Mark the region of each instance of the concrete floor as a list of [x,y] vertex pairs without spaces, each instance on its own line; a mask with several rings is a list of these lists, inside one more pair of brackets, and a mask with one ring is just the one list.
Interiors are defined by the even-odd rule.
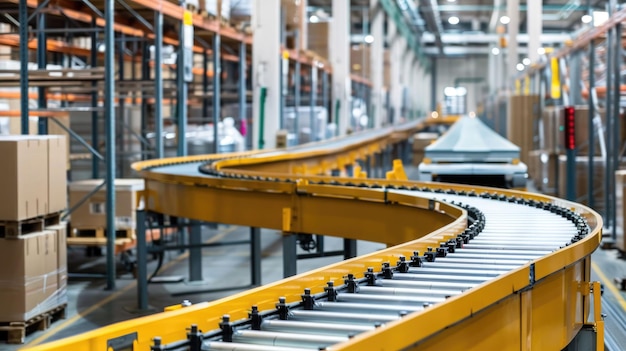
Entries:
[[[142,316],[134,311],[136,305],[136,285],[132,276],[119,261],[118,268],[117,290],[105,291],[105,280],[101,277],[86,276],[105,272],[105,257],[86,257],[84,248],[70,248],[68,252],[69,272],[84,274],[85,277],[71,277],[68,287],[68,309],[67,318],[56,322],[46,331],[34,332],[27,337],[26,346],[44,343],[98,328],[113,323]],[[154,312],[162,311],[164,307],[177,304],[186,299],[192,302],[210,301],[245,290],[250,281],[249,245],[211,247],[203,249],[203,281],[168,284],[149,284],[149,303]],[[612,280],[619,277],[626,277],[626,260],[619,258],[616,250],[597,250],[593,256],[592,279],[601,281],[605,285],[604,303],[610,303],[612,308],[607,310],[607,331],[618,339],[620,350],[626,350],[626,331],[620,320],[626,312],[626,293],[618,290]],[[266,284],[282,278],[282,246],[280,233],[272,230],[262,230],[262,283]],[[249,239],[249,228],[221,225],[217,229],[205,228],[202,239],[206,242],[218,242]],[[188,276],[187,254],[168,252],[158,276]],[[342,256],[298,260],[298,273],[339,261]],[[382,243],[358,242],[358,255],[383,248]],[[326,250],[342,250],[343,240],[337,238],[326,238]],[[25,345],[8,345],[0,342],[0,350],[19,350]],[[149,263],[149,275],[154,271],[158,263],[152,259]],[[416,173],[412,166],[408,171],[410,177]],[[219,288],[223,290],[212,292],[201,292],[206,290]]]

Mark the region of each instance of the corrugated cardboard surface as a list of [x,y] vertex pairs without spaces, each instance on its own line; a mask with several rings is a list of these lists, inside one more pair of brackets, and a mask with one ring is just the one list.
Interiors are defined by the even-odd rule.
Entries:
[[58,250],[56,266],[57,266],[57,284],[59,289],[63,289],[67,287],[67,280],[68,276],[67,267],[67,223],[62,221],[59,225],[49,226],[44,229],[54,231],[57,233],[57,244]]
[[58,250],[57,231],[45,231],[29,234],[12,240],[0,239],[0,257],[11,264],[0,265],[0,299],[3,303],[0,309],[0,322],[13,322],[24,321],[55,308],[66,301],[65,289],[58,289],[57,270]]
[[[67,148],[66,146],[66,167],[69,171],[71,165],[70,158],[70,149],[69,145],[70,141],[70,135],[54,121],[50,121],[48,124],[48,135],[60,135],[65,136]],[[63,117],[55,117],[54,119],[64,126],[70,129],[70,116]]]
[[[588,195],[588,156],[576,156],[576,187],[575,191],[576,197],[576,201],[586,205],[588,204],[587,193]],[[604,187],[605,179],[604,158],[596,156],[594,159],[594,173],[593,177],[594,183],[594,189],[593,193],[594,203],[594,209],[598,211],[604,211]],[[566,197],[566,178],[567,174],[566,169],[566,156],[562,155],[559,158],[559,181],[558,185],[559,191],[558,196],[564,198]]]
[[510,114],[508,121],[508,125],[507,138],[516,145],[520,147],[520,157],[523,163],[528,164],[529,151],[533,150],[535,132],[534,127],[534,121],[539,118],[539,97],[535,95],[511,96],[510,101]]
[[67,177],[66,169],[67,139],[63,136],[48,136],[48,198],[49,212],[58,212],[67,208]]
[[47,167],[48,161],[47,154],[48,144],[46,140],[38,139],[28,136],[2,136],[0,140],[0,164],[4,165],[0,176],[0,220],[20,220],[35,217],[49,213],[48,200],[48,171]]
[[325,59],[329,59],[329,33],[329,22],[321,22],[319,23],[308,23],[308,50],[315,52],[316,54]]
[[[143,189],[143,179],[116,179],[116,229],[132,229],[136,226],[135,216],[137,192]],[[93,195],[72,213],[71,218],[72,227],[79,229],[85,229],[106,228],[106,194],[104,186],[100,191]],[[88,180],[86,181],[71,182],[70,187],[70,208],[75,205],[103,180]]]

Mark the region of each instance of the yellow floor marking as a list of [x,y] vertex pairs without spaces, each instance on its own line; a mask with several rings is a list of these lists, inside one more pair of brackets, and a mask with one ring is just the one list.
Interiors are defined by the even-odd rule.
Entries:
[[608,289],[615,297],[618,301],[623,310],[626,311],[626,301],[619,290],[611,280],[607,278],[597,265],[593,262],[591,262],[592,269],[596,274],[604,285],[604,287]]
[[[41,343],[59,331],[66,328],[82,318],[83,318],[115,299],[136,286],[136,279],[121,289],[116,291],[102,300],[83,311],[78,313],[72,317],[57,325],[49,329],[43,334],[27,343],[28,346],[35,346]],[[214,236],[204,242],[206,243],[212,243],[220,240],[237,229],[239,227],[233,226],[219,232]],[[161,271],[165,271],[189,256],[188,251],[162,266]]]

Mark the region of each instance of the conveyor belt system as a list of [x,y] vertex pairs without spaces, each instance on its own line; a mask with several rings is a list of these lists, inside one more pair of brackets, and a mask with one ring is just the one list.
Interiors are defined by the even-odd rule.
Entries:
[[[443,350],[561,350],[571,342],[585,325],[593,325],[602,336],[602,324],[598,307],[594,309],[594,318],[589,319],[591,301],[599,306],[599,285],[590,282],[590,256],[600,242],[602,222],[596,213],[581,205],[541,195],[479,187],[373,179],[328,177],[314,174],[344,167],[384,150],[395,131],[383,130],[284,152],[237,154],[153,161],[136,165],[146,179],[146,208],[152,211],[200,220],[277,229],[288,233],[312,233],[383,242],[390,247],[209,303],[201,303],[117,324],[88,333],[37,347],[31,350],[122,350],[124,346],[136,350]],[[402,179],[398,169],[389,176]]]

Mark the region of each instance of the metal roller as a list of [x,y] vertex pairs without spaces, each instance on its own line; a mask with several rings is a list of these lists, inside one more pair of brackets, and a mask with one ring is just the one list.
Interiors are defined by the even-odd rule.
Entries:
[[[304,349],[299,347],[298,348],[286,347],[263,345],[257,345],[237,343],[229,342],[224,342],[212,341],[210,342],[205,342],[204,345],[203,350],[212,351],[301,351]],[[317,350],[317,348],[309,348],[313,350]]]
[[396,316],[403,312],[411,312],[423,310],[423,306],[411,305],[393,305],[377,303],[369,303],[327,302],[318,302],[316,306],[319,309],[323,311],[349,311],[353,313],[360,313],[367,314],[371,313],[378,314],[390,314]]
[[531,259],[498,259],[494,258],[490,255],[490,259],[476,258],[459,257],[455,254],[448,257],[439,259],[439,263],[444,264],[471,264],[476,266],[483,265],[501,266],[509,267],[507,266],[516,267],[526,264]]
[[370,324],[391,322],[400,318],[397,313],[393,315],[387,314],[363,313],[334,312],[315,310],[291,310],[289,319],[297,321],[300,320],[321,321],[338,322],[361,323]]
[[453,290],[457,289],[463,291],[471,288],[479,284],[478,282],[464,282],[460,283],[454,282],[428,281],[399,280],[405,274],[401,274],[393,279],[388,279],[380,280],[379,283],[382,287],[394,287],[398,288],[419,289],[449,289]]
[[439,296],[396,296],[383,293],[374,295],[375,294],[349,294],[341,294],[337,297],[339,302],[351,302],[391,304],[398,304],[402,305],[407,304],[430,304],[440,302],[445,300],[445,297]]
[[406,288],[382,287],[360,286],[358,293],[361,294],[377,294],[400,295],[409,296],[413,295],[432,296],[444,296],[442,297],[459,294],[463,290],[453,290],[431,289]]
[[233,342],[244,343],[253,343],[265,345],[302,348],[312,348],[317,349],[320,347],[326,347],[330,345],[348,340],[348,337],[334,336],[317,335],[294,333],[284,333],[269,331],[245,330],[238,330],[233,335]]
[[317,334],[330,335],[337,335],[347,337],[356,333],[364,332],[375,329],[373,322],[372,325],[361,325],[346,323],[313,322],[309,321],[307,322],[288,320],[265,320],[261,325],[261,330],[273,331],[287,333]]

